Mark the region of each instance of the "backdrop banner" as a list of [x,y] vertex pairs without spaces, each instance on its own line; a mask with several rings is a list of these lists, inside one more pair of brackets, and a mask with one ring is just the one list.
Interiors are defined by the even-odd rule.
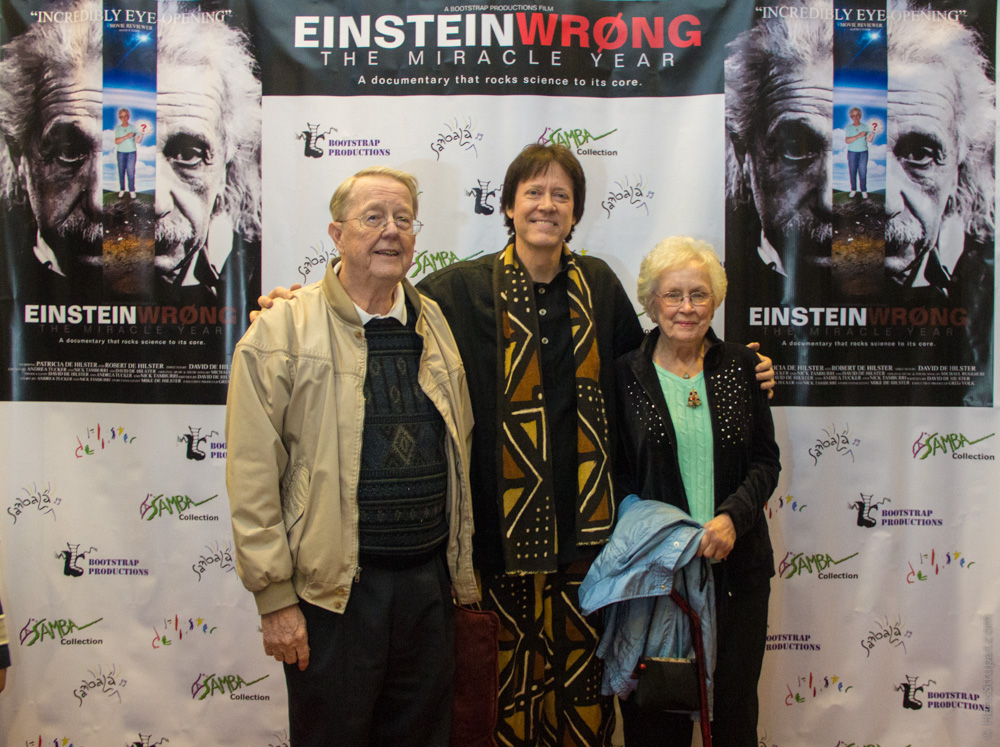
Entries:
[[329,198],[341,180],[370,164],[390,164],[419,177],[421,222],[410,279],[504,247],[507,236],[498,202],[507,164],[527,143],[564,143],[581,159],[588,181],[585,209],[570,248],[605,259],[634,296],[640,259],[663,237],[685,233],[713,243],[726,265],[730,289],[713,327],[730,341],[761,343],[778,373],[773,410],[784,470],[766,510],[776,557],[758,732],[763,747],[912,746],[988,747],[999,739],[993,719],[994,626],[1000,598],[1000,551],[992,534],[1000,522],[995,409],[995,78],[997,3],[987,0],[911,5],[863,0],[799,0],[762,5],[743,0],[554,0],[548,4],[317,0],[201,2],[27,0],[2,4],[0,26],[0,396],[3,493],[0,497],[0,587],[14,661],[0,700],[0,745],[288,747],[286,700],[282,667],[263,653],[256,606],[236,575],[225,483],[224,407],[230,358],[262,287],[316,282],[337,251],[327,235]]

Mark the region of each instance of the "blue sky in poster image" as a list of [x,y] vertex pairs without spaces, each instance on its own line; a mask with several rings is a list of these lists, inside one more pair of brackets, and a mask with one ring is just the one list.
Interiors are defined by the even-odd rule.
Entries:
[[833,188],[840,190],[850,190],[847,162],[846,126],[851,123],[848,113],[851,108],[856,106],[862,110],[861,123],[869,127],[872,121],[878,122],[879,129],[872,143],[869,144],[869,156],[867,174],[867,184],[869,193],[883,191],[886,186],[886,90],[884,85],[878,88],[866,87],[841,87],[835,83],[834,93],[833,128]]
[[155,27],[147,30],[118,28],[113,24],[106,24],[104,36],[104,69],[103,74],[104,86],[102,178],[105,190],[118,191],[119,185],[116,150],[114,142],[114,129],[119,123],[117,112],[122,107],[130,109],[130,123],[142,131],[144,124],[146,129],[137,147],[136,186],[138,191],[154,191],[155,184],[156,135],[155,131],[156,91],[156,42]]
[[114,129],[119,123],[117,113],[120,108],[130,109],[130,123],[142,132],[142,125],[145,125],[145,132],[141,141],[137,147],[136,182],[137,191],[152,192],[155,187],[156,136],[155,127],[155,114],[156,96],[155,92],[128,89],[110,88],[106,86],[104,90],[102,179],[105,191],[119,191],[119,178],[114,138]]

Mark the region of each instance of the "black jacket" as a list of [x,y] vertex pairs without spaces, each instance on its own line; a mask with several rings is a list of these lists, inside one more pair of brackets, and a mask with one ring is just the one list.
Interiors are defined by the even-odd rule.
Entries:
[[[728,513],[738,536],[733,550],[724,562],[728,576],[734,580],[774,576],[773,552],[763,508],[777,484],[780,469],[779,452],[767,396],[755,381],[756,354],[746,348],[721,341],[709,330],[707,338],[711,345],[704,358],[707,399],[712,425],[714,461],[715,514]],[[652,359],[660,331],[655,329],[647,335],[638,349],[616,360],[616,383],[621,441],[617,492],[668,502],[690,513],[677,455],[676,436]]]
[[[471,260],[456,263],[424,278],[417,286],[420,292],[438,302],[454,334],[465,366],[475,421],[471,463],[471,483],[475,533],[473,538],[474,564],[478,570],[497,572],[504,570],[498,497],[497,426],[498,345],[493,269],[500,256],[496,253]],[[594,317],[597,321],[597,342],[601,363],[600,384],[604,398],[610,436],[614,438],[617,429],[613,377],[614,359],[639,345],[643,333],[634,309],[618,279],[604,261],[591,256],[574,256],[592,291]],[[618,501],[624,496],[615,494]]]

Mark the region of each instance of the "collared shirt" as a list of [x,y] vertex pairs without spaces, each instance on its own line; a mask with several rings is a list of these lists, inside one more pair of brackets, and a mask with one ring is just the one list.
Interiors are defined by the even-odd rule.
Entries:
[[[407,312],[405,302],[405,297],[401,283],[398,283],[394,289],[393,294],[394,299],[393,304],[388,313],[384,314],[371,314],[353,302],[361,320],[363,326],[373,319],[393,318],[405,326],[407,322]],[[332,270],[339,276],[343,264],[339,261]]]
[[554,481],[559,563],[569,563],[581,556],[576,541],[576,507],[578,495],[577,415],[576,402],[576,372],[572,346],[572,332],[568,290],[569,278],[564,266],[550,283],[533,283],[534,295],[540,342],[540,357],[542,381],[549,427]]

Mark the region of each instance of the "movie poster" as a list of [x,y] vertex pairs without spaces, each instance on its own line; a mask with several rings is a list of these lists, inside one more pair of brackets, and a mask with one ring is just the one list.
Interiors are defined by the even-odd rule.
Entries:
[[967,7],[940,3],[931,8],[845,0],[757,7],[754,25],[731,43],[726,65],[726,143],[727,155],[726,261],[730,284],[726,310],[727,338],[760,340],[775,362],[778,384],[774,403],[792,405],[858,405],[991,406],[993,401],[994,275],[994,52],[995,4]]
[[5,21],[0,52],[0,115],[4,138],[0,159],[2,178],[0,316],[5,375],[0,393],[4,400],[155,402],[217,404],[224,403],[231,350],[246,328],[248,310],[260,292],[260,85],[255,55],[240,18],[227,8],[149,0],[110,0],[64,6],[48,2]]

